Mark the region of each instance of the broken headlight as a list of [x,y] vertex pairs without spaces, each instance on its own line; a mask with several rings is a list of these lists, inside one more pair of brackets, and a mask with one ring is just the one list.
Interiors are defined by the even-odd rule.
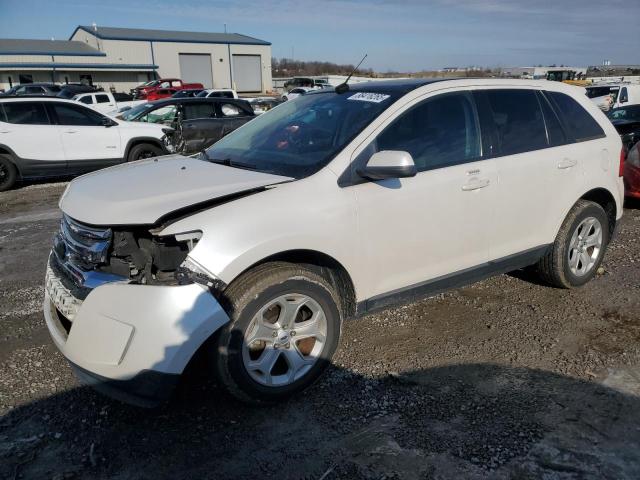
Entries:
[[211,289],[220,289],[225,283],[216,277],[209,272],[197,262],[188,256],[176,270],[175,275],[179,285],[186,285],[196,283]]

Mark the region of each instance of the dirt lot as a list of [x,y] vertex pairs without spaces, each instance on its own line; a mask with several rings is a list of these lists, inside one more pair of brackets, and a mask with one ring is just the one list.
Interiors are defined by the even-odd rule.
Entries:
[[428,300],[347,322],[334,368],[306,393],[280,406],[258,409],[243,406],[195,372],[183,385],[172,403],[156,410],[142,410],[111,401],[78,384],[50,341],[41,313],[44,267],[59,215],[55,206],[65,184],[42,184],[0,194],[0,478],[101,479],[215,478],[220,479],[276,478],[280,479],[581,478],[640,479],[640,204],[627,205],[618,236],[605,258],[603,274],[581,290],[563,291],[540,285],[523,272],[502,276]]

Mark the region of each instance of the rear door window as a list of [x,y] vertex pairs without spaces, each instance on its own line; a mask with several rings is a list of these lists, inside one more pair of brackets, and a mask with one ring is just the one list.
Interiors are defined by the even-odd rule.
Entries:
[[215,116],[214,107],[212,103],[185,103],[182,107],[185,120],[189,120],[207,118],[214,118]]
[[48,125],[50,124],[45,107],[41,102],[6,102],[4,106],[5,115],[8,123],[16,124],[35,125]]
[[110,100],[109,99],[108,95],[104,94],[98,94],[94,96],[96,97],[96,103],[109,103]]
[[500,90],[486,90],[486,97],[491,110],[495,132],[498,152],[502,155],[511,155],[545,148],[548,146],[547,135],[542,111],[535,90],[506,89]]
[[555,111],[566,127],[570,136],[577,142],[586,141],[599,138],[605,136],[603,129],[593,117],[575,100],[568,95],[558,92],[545,92],[545,94],[551,101],[555,107]]
[[92,95],[86,95],[88,96],[81,97],[79,100],[79,102],[86,104],[91,104],[93,103],[92,99]]
[[465,93],[454,93],[440,95],[426,100],[401,115],[377,137],[375,148],[367,153],[388,150],[408,151],[412,156],[418,171],[423,171],[455,165],[472,161],[481,157],[480,137],[477,119],[473,102],[470,95]]
[[72,126],[101,126],[104,118],[96,112],[88,108],[69,104],[53,104],[53,108],[57,117],[59,125]]
[[548,142],[550,146],[557,146],[567,144],[567,139],[565,133],[557,116],[546,98],[540,94],[539,97],[540,104],[542,108],[547,134]]

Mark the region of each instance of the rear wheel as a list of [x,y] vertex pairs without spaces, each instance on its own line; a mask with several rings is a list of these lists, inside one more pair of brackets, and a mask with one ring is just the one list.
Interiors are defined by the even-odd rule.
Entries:
[[570,211],[563,224],[550,251],[538,262],[537,269],[543,280],[552,285],[563,288],[569,288],[583,285],[595,276],[602,260],[609,241],[609,223],[608,218],[603,208],[595,202],[579,200]]
[[0,155],[0,191],[5,191],[11,189],[15,184],[17,180],[18,174],[17,169],[14,164],[7,155]]
[[341,317],[334,289],[324,278],[305,268],[287,263],[272,263],[259,266],[245,274],[226,290],[227,308],[231,321],[219,334],[214,355],[216,370],[219,379],[231,393],[239,399],[253,403],[269,403],[284,399],[306,388],[318,378],[327,367],[338,345],[341,325]]
[[162,155],[162,150],[158,146],[148,143],[142,143],[134,146],[130,151],[127,160],[128,162],[150,158],[155,157]]

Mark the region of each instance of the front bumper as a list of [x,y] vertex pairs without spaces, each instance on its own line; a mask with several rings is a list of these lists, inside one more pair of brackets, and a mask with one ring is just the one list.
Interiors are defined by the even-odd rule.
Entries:
[[[210,292],[198,284],[171,286],[137,285],[119,282],[103,284],[91,290],[84,300],[76,299],[70,291],[60,292],[60,284],[53,293],[49,286],[45,292],[44,315],[49,331],[56,346],[72,365],[79,378],[97,389],[122,400],[141,405],[151,405],[168,397],[179,376],[200,346],[217,330],[229,321],[228,316]],[[76,308],[72,321],[65,315],[65,302],[71,300]],[[49,277],[55,274],[50,268],[47,272],[47,286],[54,284]]]

